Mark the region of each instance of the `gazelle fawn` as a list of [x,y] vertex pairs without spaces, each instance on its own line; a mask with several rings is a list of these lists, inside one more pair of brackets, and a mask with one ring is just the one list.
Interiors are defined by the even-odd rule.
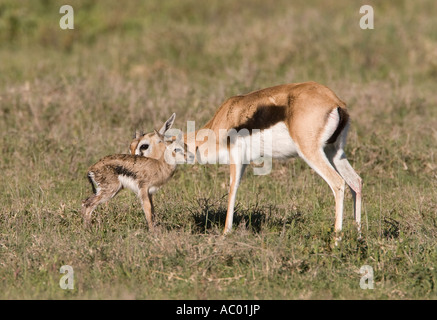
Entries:
[[[207,157],[199,153],[205,143],[211,143],[208,139],[196,140],[196,133],[201,130],[213,130],[215,138],[220,136],[219,130],[240,130],[247,129],[245,134],[238,134],[236,139],[223,145],[220,139],[215,139],[217,154],[228,149],[230,161],[230,185],[228,205],[224,233],[231,232],[237,190],[248,162],[242,161],[243,155],[248,154],[246,146],[250,145],[252,133],[257,130],[265,144],[270,144],[269,151],[264,156],[282,159],[299,156],[327,182],[334,194],[335,200],[335,230],[339,240],[342,227],[345,183],[349,186],[353,196],[355,221],[360,232],[361,221],[361,202],[362,180],[354,170],[347,159],[344,150],[348,130],[350,122],[345,103],[338,98],[332,90],[315,82],[305,82],[280,85],[232,97],[225,101],[216,112],[213,118],[200,130],[186,134],[184,138],[191,149],[196,152],[196,157]],[[266,130],[270,130],[270,140],[266,134]]]
[[174,121],[174,113],[160,130],[143,135],[137,133],[129,148],[136,155],[128,154],[118,154],[105,157],[89,168],[87,175],[93,189],[93,195],[82,202],[82,213],[84,218],[85,224],[89,224],[92,213],[98,205],[109,200],[117,195],[121,189],[126,188],[131,190],[136,193],[140,199],[150,231],[154,229],[153,218],[154,211],[152,199],[152,195],[158,191],[172,176],[175,171],[177,164],[186,162],[194,156],[188,151],[186,146],[182,140],[174,139],[171,141],[166,141],[164,135],[165,131],[170,128]]

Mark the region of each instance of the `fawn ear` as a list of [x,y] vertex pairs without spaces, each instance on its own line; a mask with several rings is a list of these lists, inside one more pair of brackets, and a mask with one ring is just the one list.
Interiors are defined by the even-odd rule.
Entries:
[[134,135],[133,138],[136,139],[137,139],[144,135],[143,131],[136,130]]
[[174,122],[175,118],[175,113],[173,113],[170,118],[166,121],[159,131],[160,134],[163,135],[164,135],[167,130],[171,128]]

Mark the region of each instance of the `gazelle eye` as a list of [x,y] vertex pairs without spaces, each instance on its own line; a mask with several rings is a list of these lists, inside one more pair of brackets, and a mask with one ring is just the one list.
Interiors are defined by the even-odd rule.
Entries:
[[175,153],[183,153],[183,150],[181,148],[177,148],[173,151],[175,151]]
[[144,144],[140,146],[140,150],[143,151],[148,149],[149,147],[149,145],[148,144]]

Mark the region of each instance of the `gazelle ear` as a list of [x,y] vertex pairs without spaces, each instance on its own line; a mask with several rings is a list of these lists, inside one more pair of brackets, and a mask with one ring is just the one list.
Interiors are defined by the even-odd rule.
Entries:
[[134,135],[133,138],[136,139],[137,139],[144,135],[144,133],[142,131],[136,130]]
[[154,132],[163,143],[165,137],[164,136],[164,135],[159,132],[155,129],[154,128]]
[[173,113],[170,118],[166,121],[159,131],[160,134],[163,135],[164,135],[167,130],[171,128],[174,122],[175,118],[175,113]]

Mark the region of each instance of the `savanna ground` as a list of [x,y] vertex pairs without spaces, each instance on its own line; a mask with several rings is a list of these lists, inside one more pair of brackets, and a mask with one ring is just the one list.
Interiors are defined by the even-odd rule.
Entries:
[[[0,299],[435,299],[437,295],[437,91],[437,7],[434,1],[222,1],[69,1],[74,9],[74,30],[59,29],[59,8],[66,3],[57,1],[1,1],[0,5],[0,172]],[[347,189],[343,242],[333,248],[334,198],[327,184],[300,159],[274,163],[271,175],[255,176],[249,167],[238,192],[234,232],[223,239],[221,235],[224,224],[229,178],[227,165],[181,165],[172,180],[155,196],[157,234],[149,234],[140,204],[132,192],[122,192],[114,200],[96,210],[94,225],[86,231],[80,213],[81,201],[92,192],[85,175],[87,167],[109,153],[126,153],[134,129],[156,129],[175,111],[177,115],[175,127],[186,131],[186,120],[196,121],[197,129],[207,121],[226,97],[278,84],[313,80],[329,86],[347,104],[353,121],[346,150],[351,163],[364,180],[363,241],[359,243],[352,219],[352,199]],[[360,5],[372,4],[375,16],[374,30],[360,30]],[[75,290],[62,290],[59,285],[61,265],[74,267]],[[374,269],[374,290],[361,290],[359,269],[366,264]]]

